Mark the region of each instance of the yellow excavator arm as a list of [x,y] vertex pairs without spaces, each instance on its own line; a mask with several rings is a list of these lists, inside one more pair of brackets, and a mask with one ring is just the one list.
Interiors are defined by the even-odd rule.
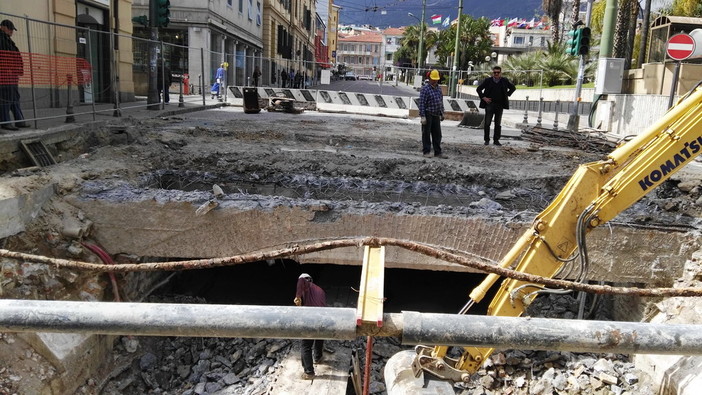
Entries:
[[[617,148],[603,160],[581,165],[562,190],[546,209],[540,213],[498,265],[523,272],[551,278],[555,276],[568,260],[579,259],[586,264],[585,234],[592,229],[609,221],[666,180],[702,152],[702,89],[700,85],[645,132]],[[421,369],[443,379],[466,382],[492,352],[492,348],[466,347],[459,359],[448,358],[446,346],[418,346],[414,367],[417,375]],[[520,316],[542,286],[506,278],[488,308],[488,315],[501,316]],[[469,296],[469,301],[459,314],[465,314],[472,304],[480,302],[500,277],[491,273]],[[583,281],[586,273],[580,272],[578,280]]]

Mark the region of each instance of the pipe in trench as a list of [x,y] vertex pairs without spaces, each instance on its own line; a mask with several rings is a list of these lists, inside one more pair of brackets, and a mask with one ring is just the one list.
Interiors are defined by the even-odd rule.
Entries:
[[352,308],[188,304],[135,303],[13,300],[4,298],[0,303],[0,332],[67,332],[91,334],[162,336],[270,338],[351,340],[360,336],[399,337],[404,345],[428,344],[560,351],[687,355],[702,355],[702,325],[682,324],[654,324],[650,323],[483,316],[409,312],[385,314],[383,328],[372,325],[356,326],[356,310]]

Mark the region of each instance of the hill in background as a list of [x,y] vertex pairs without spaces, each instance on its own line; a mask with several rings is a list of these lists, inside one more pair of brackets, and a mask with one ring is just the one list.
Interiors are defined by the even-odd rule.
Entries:
[[[340,14],[340,24],[368,25],[381,28],[414,25],[418,23],[417,19],[407,15],[410,12],[420,19],[422,10],[422,0],[334,0],[335,4],[341,7]],[[517,18],[530,20],[535,17],[539,18],[543,13],[541,6],[541,0],[503,0],[495,1],[473,0],[463,0],[463,14],[467,14],[477,18],[483,16],[491,20],[496,18],[505,19]],[[431,15],[441,15],[444,20],[447,16],[454,20],[458,14],[458,0],[426,0],[425,22],[432,26]]]

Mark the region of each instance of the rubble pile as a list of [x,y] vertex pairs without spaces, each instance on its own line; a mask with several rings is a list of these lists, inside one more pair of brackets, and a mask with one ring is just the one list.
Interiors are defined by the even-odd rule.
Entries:
[[533,126],[527,126],[522,131],[522,139],[528,141],[538,144],[543,145],[566,147],[580,149],[587,152],[594,152],[604,154],[610,153],[617,146],[618,138],[614,137],[609,137],[603,133],[597,132],[589,133],[581,131],[576,131],[552,129]]
[[[299,353],[298,341],[279,339],[248,339],[161,337],[122,337],[115,347],[113,361],[126,360],[109,375],[109,380],[99,386],[94,379],[77,392],[83,394],[101,393],[106,394],[136,393],[149,394],[218,395],[250,395],[267,393],[276,378],[282,359],[290,353]],[[529,394],[533,395],[560,394],[646,395],[654,393],[648,376],[636,368],[626,355],[538,351],[508,350],[494,353],[473,376],[470,383],[456,383],[454,387],[456,395]],[[412,346],[403,346],[397,338],[378,338],[374,340],[369,390],[370,394],[385,394],[386,390],[383,374],[384,367],[390,357],[403,350],[412,349]],[[542,316],[573,317],[578,307],[575,299],[567,295],[549,295],[533,305],[532,312]],[[361,366],[365,365],[366,339],[359,338],[353,341],[331,341],[326,344],[333,349],[342,347],[354,349]],[[206,303],[202,298],[178,296],[165,302],[194,303]],[[595,314],[606,316],[605,304],[598,304]],[[453,347],[449,353],[455,357],[461,353],[461,348]],[[353,386],[349,384],[349,393],[353,393]]]

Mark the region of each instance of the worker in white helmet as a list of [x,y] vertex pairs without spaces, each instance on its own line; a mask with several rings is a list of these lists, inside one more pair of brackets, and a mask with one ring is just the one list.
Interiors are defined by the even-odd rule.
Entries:
[[[324,290],[320,287],[313,283],[312,277],[306,273],[302,273],[298,278],[294,301],[295,305],[300,306],[326,307],[326,295]],[[302,379],[310,380],[314,379],[315,373],[313,363],[320,363],[323,357],[324,345],[324,340],[314,339],[303,339],[301,342],[301,360],[304,371],[302,375]]]

